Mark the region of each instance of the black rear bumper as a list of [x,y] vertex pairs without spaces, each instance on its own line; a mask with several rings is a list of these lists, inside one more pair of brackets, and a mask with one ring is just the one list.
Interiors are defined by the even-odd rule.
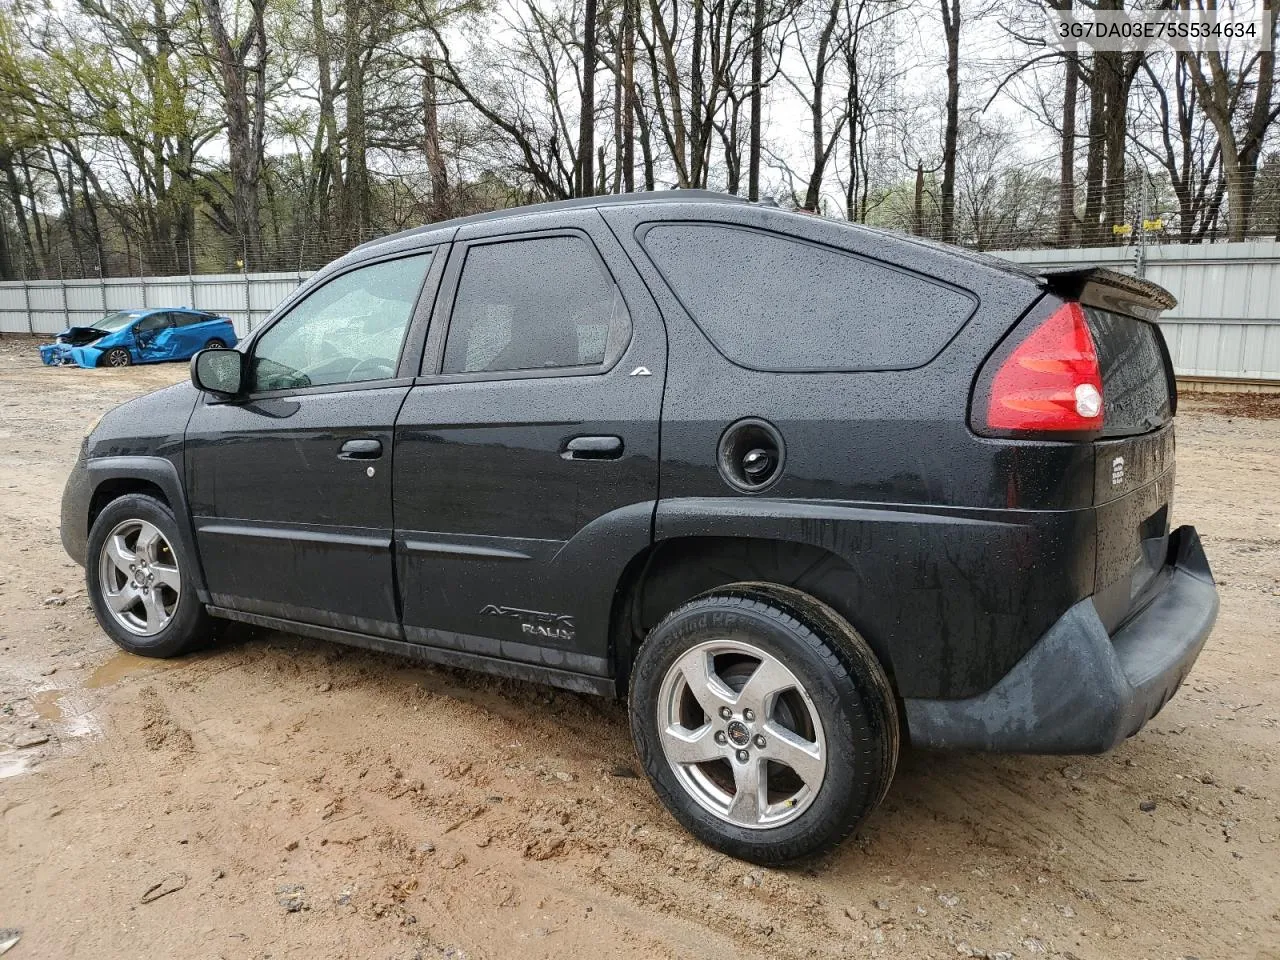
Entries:
[[905,708],[912,743],[923,747],[1025,753],[1095,753],[1109,750],[1137,732],[1172,697],[1192,667],[1216,620],[1219,602],[1209,565],[1194,527],[1184,526],[1170,534],[1167,560],[1158,577],[1160,586],[1142,607],[1109,636],[1091,599],[1084,599],[1069,609],[995,687],[977,696],[959,700],[905,699]]

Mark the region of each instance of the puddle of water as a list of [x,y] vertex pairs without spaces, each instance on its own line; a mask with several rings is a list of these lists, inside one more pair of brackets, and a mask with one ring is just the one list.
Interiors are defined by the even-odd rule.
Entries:
[[30,699],[36,714],[41,718],[48,721],[59,721],[63,715],[61,701],[64,691],[56,689],[49,689],[35,693]]
[[53,725],[61,739],[88,737],[100,735],[102,731],[101,723],[92,711],[93,701],[79,692],[52,688],[34,692],[29,699],[37,716]]
[[85,689],[97,689],[114,684],[127,677],[140,673],[165,669],[178,665],[181,660],[167,660],[143,657],[121,650],[116,653],[106,662],[93,671],[84,684]]
[[16,755],[18,756],[0,756],[0,780],[21,775],[29,771],[33,765],[32,759],[28,756]]

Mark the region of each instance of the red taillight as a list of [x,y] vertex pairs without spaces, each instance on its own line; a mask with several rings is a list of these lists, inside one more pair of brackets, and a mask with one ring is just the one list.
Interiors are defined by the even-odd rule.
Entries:
[[1063,304],[1004,358],[991,381],[987,400],[985,426],[995,431],[1085,433],[1100,430],[1104,421],[1101,373],[1096,350],[1082,307],[1075,302]]

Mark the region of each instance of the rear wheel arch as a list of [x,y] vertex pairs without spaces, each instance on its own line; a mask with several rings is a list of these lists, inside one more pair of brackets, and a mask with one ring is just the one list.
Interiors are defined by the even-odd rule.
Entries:
[[615,589],[611,618],[611,648],[618,694],[625,697],[636,652],[645,635],[672,611],[697,596],[727,585],[753,582],[778,585],[802,591],[830,607],[856,629],[871,648],[897,693],[890,651],[850,599],[859,580],[858,571],[843,558],[822,548],[804,542],[766,538],[709,536],[705,537],[681,537],[659,541],[635,556],[626,566]]

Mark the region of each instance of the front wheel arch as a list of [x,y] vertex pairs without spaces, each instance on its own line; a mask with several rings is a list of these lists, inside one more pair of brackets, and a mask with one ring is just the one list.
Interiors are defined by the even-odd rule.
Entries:
[[82,465],[88,476],[82,482],[89,495],[69,508],[83,519],[85,540],[98,515],[112,501],[130,493],[141,493],[159,500],[172,511],[177,522],[177,534],[186,553],[193,558],[190,573],[192,587],[204,603],[209,602],[207,590],[190,511],[179,470],[173,462],[163,457],[147,456],[114,456],[89,459]]

